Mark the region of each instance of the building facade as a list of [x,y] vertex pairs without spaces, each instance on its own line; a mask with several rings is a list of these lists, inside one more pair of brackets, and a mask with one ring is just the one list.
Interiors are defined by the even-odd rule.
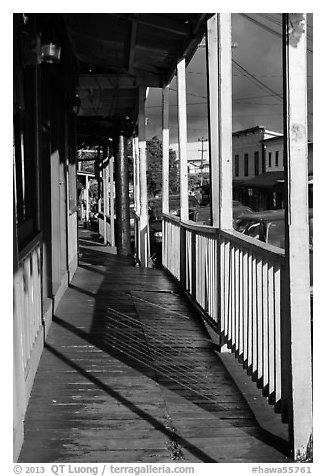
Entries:
[[234,132],[233,131],[232,138],[233,172],[233,179],[237,181],[248,180],[265,172],[266,170],[265,150],[262,141],[272,138],[278,139],[283,134],[268,130],[263,126],[257,126],[255,127]]
[[[264,149],[265,159],[265,165],[266,172],[277,172],[284,171],[284,139],[283,135],[267,138],[262,140],[262,144]],[[309,141],[308,144],[308,174],[310,177],[313,173],[313,142]]]

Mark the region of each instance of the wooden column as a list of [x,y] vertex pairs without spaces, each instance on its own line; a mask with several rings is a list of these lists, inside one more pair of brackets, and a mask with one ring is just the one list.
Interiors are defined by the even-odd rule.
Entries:
[[284,92],[284,127],[285,149],[285,172],[287,185],[286,228],[286,275],[288,294],[286,299],[288,314],[282,317],[290,324],[284,337],[289,351],[289,372],[288,379],[291,389],[289,415],[290,440],[293,451],[293,457],[297,462],[311,459],[312,421],[312,386],[311,363],[311,328],[310,305],[309,258],[308,199],[308,157],[307,144],[308,140],[307,127],[307,72],[306,57],[307,53],[306,36],[307,25],[306,14],[301,13],[283,14],[283,70]]
[[103,219],[104,223],[103,234],[103,241],[104,245],[107,245],[108,240],[107,233],[107,227],[106,222],[107,224],[108,206],[108,185],[107,172],[107,168],[106,165],[103,169],[102,174],[103,194]]
[[187,152],[187,126],[186,103],[186,82],[185,59],[183,58],[177,65],[177,85],[178,107],[178,124],[179,146],[179,161],[180,183],[180,216],[181,220],[188,220],[188,175]]
[[219,76],[220,92],[219,111],[220,123],[219,130],[220,140],[219,139],[220,150],[220,229],[233,229],[232,206],[232,53],[231,46],[232,42],[231,33],[231,14],[225,13],[220,13],[218,17],[219,23]]
[[109,210],[110,216],[110,243],[112,247],[115,246],[115,208],[114,204],[115,200],[115,194],[114,173],[114,157],[113,155],[110,159],[109,164],[109,194],[110,200],[109,202],[110,206]]
[[99,214],[101,210],[101,206],[102,188],[102,178],[101,176],[102,174],[100,170],[101,160],[101,151],[100,146],[97,150],[97,166],[98,174],[97,172],[98,188],[98,212]]
[[127,255],[131,253],[130,242],[130,216],[129,193],[128,168],[127,157],[125,149],[125,137],[121,132],[118,138],[116,160],[116,179],[115,183],[116,187],[116,219],[117,235],[116,239],[117,253],[119,255]]
[[103,242],[105,246],[106,246],[108,242],[107,231],[106,222],[106,218],[108,214],[108,178],[107,171],[106,167],[104,167],[103,172],[103,224]]
[[[134,136],[133,141],[134,168],[134,198],[135,206],[134,211],[138,218],[140,215],[140,189],[139,166],[139,147],[138,136]],[[135,218],[134,223],[134,238],[135,242],[134,243],[135,255],[139,260],[140,252],[139,244],[138,227],[138,219]]]
[[147,163],[146,146],[145,123],[145,92],[144,87],[139,87],[139,110],[138,123],[139,145],[139,174],[140,196],[140,212],[139,235],[139,240],[140,254],[139,258],[142,267],[148,267],[148,214],[147,191]]
[[[209,142],[212,225],[220,229],[232,229],[232,98],[232,67],[231,44],[231,14],[216,14],[207,21],[207,40],[206,44],[207,62],[209,126]],[[221,337],[221,321],[226,316],[221,316],[221,272],[225,272],[220,267],[219,251],[216,257],[218,273],[216,294],[218,318],[218,325],[220,329],[220,352],[228,352],[226,344]]]
[[163,88],[162,93],[162,136],[163,142],[162,146],[163,150],[162,163],[162,209],[163,213],[169,213],[169,84]]
[[89,215],[89,178],[88,174],[86,174],[85,179],[86,183],[85,183],[86,201],[86,227],[88,227]]
[[220,184],[219,135],[219,81],[218,40],[218,14],[216,14],[207,21],[207,34],[206,48],[207,64],[207,73],[208,109],[209,146],[210,173],[211,205],[212,226],[216,227],[220,227]]
[[207,23],[207,51],[208,83],[209,113],[209,139],[211,182],[211,195],[212,225],[222,229],[232,229],[232,223],[232,65],[231,42],[231,14],[221,13],[210,18]]
[[135,210],[138,216],[140,213],[140,180],[139,176],[140,172],[139,167],[140,162],[139,159],[139,145],[138,136],[135,136],[133,142],[134,146],[135,160],[135,171],[134,169],[135,177],[135,189],[134,193],[135,203]]
[[132,147],[133,167],[133,194],[134,210],[136,213],[137,203],[137,198],[136,194],[137,186],[137,179],[138,179],[136,171],[136,158],[135,141],[135,137],[133,137],[132,140]]

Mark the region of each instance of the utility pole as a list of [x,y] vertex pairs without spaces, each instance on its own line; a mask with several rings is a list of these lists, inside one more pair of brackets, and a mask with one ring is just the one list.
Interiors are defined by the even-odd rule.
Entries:
[[208,149],[204,149],[204,142],[208,142],[206,141],[209,139],[202,137],[197,140],[200,142],[201,142],[201,149],[198,150],[201,152],[201,187],[203,184],[203,162],[204,152],[208,151],[206,150]]

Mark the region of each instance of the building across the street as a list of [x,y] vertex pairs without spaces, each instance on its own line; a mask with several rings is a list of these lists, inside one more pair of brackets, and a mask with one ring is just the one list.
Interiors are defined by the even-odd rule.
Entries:
[[[262,126],[256,126],[251,128],[233,132],[232,137],[233,181],[233,198],[256,210],[284,208],[284,138],[282,133],[269,130]],[[201,185],[208,190],[210,186],[206,183],[210,172],[209,155],[209,144],[207,140],[201,144],[199,140],[187,144],[188,174],[206,178]],[[309,202],[312,207],[313,159],[313,142],[308,142],[308,168]],[[178,159],[178,144],[171,144],[170,147],[175,151]],[[209,196],[209,191],[205,194]]]

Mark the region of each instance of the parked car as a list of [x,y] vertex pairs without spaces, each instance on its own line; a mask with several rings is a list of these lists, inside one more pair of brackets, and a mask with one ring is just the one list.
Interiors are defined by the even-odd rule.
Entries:
[[[194,220],[198,224],[211,225],[211,211],[210,205],[202,206],[196,209],[196,216]],[[233,224],[235,227],[236,220],[241,216],[245,214],[249,214],[254,213],[250,207],[244,205],[239,202],[234,200],[233,203]]]
[[285,226],[285,212],[283,208],[279,210],[270,210],[248,214],[244,214],[236,219],[235,228],[238,231],[252,237],[281,248],[284,248],[285,232],[284,228]]
[[[278,210],[271,210],[243,215],[236,220],[235,230],[239,232],[247,235],[280,248],[285,248],[285,209],[280,209]],[[313,210],[309,208],[309,239],[310,261],[310,278],[311,292],[312,294],[313,274]]]
[[[162,218],[162,197],[156,197],[158,198],[153,198],[148,201],[149,219],[157,219]],[[169,195],[169,212],[173,215],[180,216],[180,195]],[[189,211],[189,215],[190,219],[193,212],[199,205],[197,199],[193,196],[188,196]]]

